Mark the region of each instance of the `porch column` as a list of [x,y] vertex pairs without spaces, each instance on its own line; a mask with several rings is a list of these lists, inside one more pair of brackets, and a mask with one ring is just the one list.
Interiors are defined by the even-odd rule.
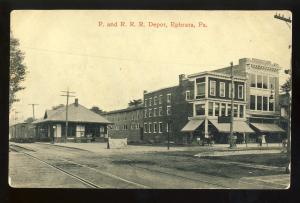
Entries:
[[61,124],[57,124],[56,127],[56,136],[57,138],[61,138]]
[[50,124],[46,125],[48,126],[48,131],[47,129],[48,136],[49,138],[51,134],[50,129]]

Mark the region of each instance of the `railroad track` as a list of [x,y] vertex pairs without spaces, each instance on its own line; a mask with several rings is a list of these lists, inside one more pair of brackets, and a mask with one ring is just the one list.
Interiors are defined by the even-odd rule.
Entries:
[[[166,175],[175,177],[191,181],[196,181],[196,182],[208,184],[212,186],[213,187],[218,187],[226,189],[230,189],[227,186],[220,184],[207,181],[203,180],[195,179],[188,177],[172,173],[166,172],[167,171],[162,171],[148,167],[138,166],[140,165],[131,164],[130,162],[134,162],[135,161],[127,158],[125,159],[121,159],[129,162],[129,167],[141,169],[152,172],[153,173]],[[137,186],[139,188],[150,188],[150,187],[145,185],[134,182],[120,177],[107,172],[101,171],[95,168],[82,164],[72,161],[60,158],[60,160],[83,167],[88,168],[103,175],[108,176],[112,178],[120,180],[129,184]],[[53,145],[50,147],[55,147],[62,148],[62,146],[59,146]],[[110,157],[105,157],[105,158],[110,160],[112,161],[114,160]],[[69,148],[67,149],[74,150],[78,150],[74,148]]]
[[[25,155],[34,159],[47,165],[48,166],[53,168],[71,177],[88,186],[92,188],[105,188],[105,187],[98,185],[88,180],[66,170],[62,168],[48,162],[44,160],[26,152],[23,151],[25,150],[32,151],[34,150],[29,150],[26,148],[21,147],[16,145],[10,145],[10,149],[13,151],[24,154]],[[72,161],[64,159],[59,159],[59,161],[71,163],[78,166],[87,168],[107,177],[113,178],[126,183],[129,184],[137,186],[139,188],[150,188],[148,186],[131,181],[107,172],[104,172],[89,166]],[[21,150],[21,151],[17,149],[16,148],[22,149]]]
[[14,145],[10,145],[10,149],[13,151],[24,154],[25,155],[38,161],[43,163],[48,166],[57,170],[60,172],[73,178],[87,186],[89,186],[91,188],[104,188],[100,186],[85,179],[67,171],[61,168],[47,162],[41,159],[26,152],[22,151],[19,151],[19,150],[15,148],[19,148],[23,150],[25,149],[26,151],[26,148],[21,147]]
[[[66,170],[61,168],[33,155],[23,151],[27,149],[27,148],[20,147],[21,151],[16,150],[12,147],[16,147],[18,148],[19,146],[15,145],[10,147],[12,150],[17,151],[24,154],[25,155],[35,159],[51,167],[56,169],[61,172],[71,177],[92,188],[107,188],[94,183],[90,181],[76,175]],[[176,174],[151,168],[152,167],[145,167],[134,164],[129,163],[128,165],[133,168],[136,168],[145,170],[154,173],[166,175],[171,176],[178,178],[185,179],[191,181],[195,181],[200,183],[204,183],[212,186],[212,188],[215,187],[227,189],[229,189],[229,187],[225,185],[216,183],[209,181],[196,179]],[[96,169],[87,165],[68,160],[59,158],[61,159],[58,159],[63,162],[67,162],[81,167],[87,168],[101,174],[101,175],[124,182],[128,184],[136,186],[138,188],[142,188],[147,189],[151,187],[142,184],[131,181],[113,174]],[[245,184],[254,185],[250,183],[249,183],[239,180],[239,182],[244,182]],[[122,159],[130,162],[134,161],[127,158],[126,159]],[[112,161],[113,161],[113,159],[109,157],[104,157]],[[28,150],[31,151],[33,150]]]

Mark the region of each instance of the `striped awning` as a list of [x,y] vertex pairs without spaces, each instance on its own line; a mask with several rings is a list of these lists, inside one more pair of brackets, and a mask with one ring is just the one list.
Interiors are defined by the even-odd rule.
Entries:
[[[233,132],[242,133],[254,133],[254,132],[250,127],[245,121],[233,121]],[[220,133],[230,133],[230,123],[218,123],[218,121],[216,120],[209,120],[216,128]]]
[[254,128],[256,130],[260,132],[263,132],[268,133],[268,132],[272,133],[276,133],[285,132],[284,130],[277,125],[276,124],[264,123],[250,123]]
[[181,132],[192,132],[196,130],[204,121],[205,120],[199,120],[196,119],[192,120],[188,121],[188,122],[181,130]]

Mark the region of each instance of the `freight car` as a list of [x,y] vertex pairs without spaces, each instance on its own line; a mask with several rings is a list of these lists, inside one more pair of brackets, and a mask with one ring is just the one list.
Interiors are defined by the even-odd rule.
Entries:
[[28,143],[36,142],[35,141],[35,130],[34,126],[30,123],[26,123],[24,122],[22,123],[18,123],[10,126],[9,131],[9,137],[11,142]]

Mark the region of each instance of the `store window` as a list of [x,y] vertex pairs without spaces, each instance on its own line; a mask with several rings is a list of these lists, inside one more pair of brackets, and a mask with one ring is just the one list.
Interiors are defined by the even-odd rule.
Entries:
[[256,101],[254,100],[256,100],[255,95],[250,95],[250,110],[256,110],[256,106],[255,105]]
[[269,97],[269,111],[274,111],[274,101],[272,100],[275,100]]
[[209,102],[208,105],[208,114],[209,116],[213,116],[213,102]]
[[262,96],[257,96],[257,110],[262,110]]
[[215,107],[214,105],[215,109],[215,116],[219,116],[219,111],[220,103],[215,103]]
[[221,116],[226,116],[226,103],[221,103]]
[[263,111],[268,111],[268,97],[264,96],[263,97]]
[[205,104],[197,104],[195,105],[196,115],[205,115]]

